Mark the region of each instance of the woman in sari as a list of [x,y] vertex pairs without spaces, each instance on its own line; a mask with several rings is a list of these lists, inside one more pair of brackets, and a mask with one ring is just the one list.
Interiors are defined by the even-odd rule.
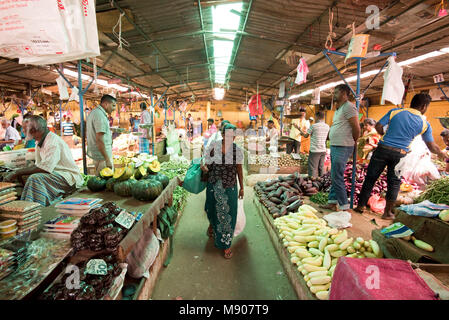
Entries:
[[[213,141],[206,150],[205,159],[205,163],[201,165],[202,172],[207,175],[207,184],[205,209],[210,224],[207,233],[210,238],[214,238],[215,247],[224,251],[224,257],[228,259],[232,257],[231,245],[237,218],[238,202],[238,198],[243,199],[244,194],[242,165],[243,161],[243,152],[234,142],[236,126],[225,123],[221,131],[223,138],[221,141]],[[237,189],[237,176],[240,187],[239,192]]]
[[363,134],[358,143],[358,158],[365,162],[369,160],[372,153],[377,147],[379,141],[381,137],[375,129],[376,121],[370,118],[364,119],[363,128]]

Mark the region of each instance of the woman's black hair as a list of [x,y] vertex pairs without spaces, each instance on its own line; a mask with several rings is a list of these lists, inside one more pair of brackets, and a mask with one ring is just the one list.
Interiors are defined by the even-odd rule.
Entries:
[[376,125],[376,121],[374,119],[370,118],[366,118],[364,121],[364,124],[368,124],[369,125],[374,126]]
[[146,110],[147,106],[145,102],[141,102],[143,103],[140,103],[140,107],[142,110]]
[[449,129],[445,129],[441,132],[440,136],[441,134],[441,137],[445,137],[449,136]]
[[207,120],[207,121],[211,123],[214,123],[214,119],[210,118]]

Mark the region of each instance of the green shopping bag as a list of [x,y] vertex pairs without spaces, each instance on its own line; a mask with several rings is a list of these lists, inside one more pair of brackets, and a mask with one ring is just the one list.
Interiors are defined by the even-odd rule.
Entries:
[[201,180],[202,173],[200,164],[202,159],[203,158],[198,158],[200,159],[193,159],[191,164],[186,173],[183,184],[183,188],[189,192],[192,193],[197,194],[203,191],[206,187],[207,183]]

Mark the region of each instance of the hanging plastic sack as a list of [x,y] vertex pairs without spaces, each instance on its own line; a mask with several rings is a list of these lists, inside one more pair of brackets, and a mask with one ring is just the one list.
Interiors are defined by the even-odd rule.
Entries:
[[59,94],[59,99],[61,100],[65,100],[69,99],[69,96],[67,88],[67,84],[63,77],[61,76],[59,76],[56,80],[58,86]]
[[311,104],[320,104],[320,88],[318,87],[316,88],[315,88],[312,94],[312,97]]
[[234,237],[239,235],[244,229],[246,224],[246,216],[244,210],[244,200],[242,199],[238,199],[238,209],[236,225],[234,231]]
[[61,18],[63,22],[61,29],[65,32],[67,50],[58,54],[33,56],[25,57],[20,57],[19,63],[24,64],[32,64],[37,65],[59,63],[93,57],[100,55],[96,17],[95,5],[95,1],[77,0],[58,0],[58,14]]
[[307,75],[309,71],[309,69],[306,62],[304,58],[301,58],[297,67],[297,75],[295,81],[295,83],[299,85],[300,84],[306,83],[307,79]]
[[153,233],[152,228],[147,228],[144,232],[143,236],[137,242],[133,249],[126,258],[126,262],[128,263],[128,274],[133,278],[141,278],[144,274],[151,267],[155,260],[159,252],[159,241]]
[[350,58],[362,58],[366,56],[369,44],[369,35],[365,34],[355,34],[351,39],[346,57],[345,56],[345,61]]
[[191,164],[186,173],[183,184],[183,188],[189,192],[191,193],[198,194],[203,191],[206,187],[206,182],[202,181],[201,180],[202,175],[202,171],[200,167],[200,161],[203,159],[201,158],[197,159],[193,159]]
[[369,205],[371,210],[376,213],[381,214],[383,214],[386,206],[386,201],[383,197],[382,199],[378,194],[375,194],[370,197],[368,201],[368,205]]
[[388,58],[388,66],[384,75],[384,84],[381,101],[381,105],[384,105],[386,100],[396,105],[402,104],[402,99],[405,91],[405,87],[402,80],[403,70],[396,62],[395,57],[392,56]]
[[257,95],[253,95],[250,99],[248,104],[250,115],[251,116],[263,115],[262,101],[261,97],[258,93]]
[[75,101],[79,102],[79,93],[78,95],[79,91],[78,89],[75,85],[73,88],[72,86],[72,91],[70,97],[69,96],[69,101]]
[[64,24],[59,12],[57,0],[35,0],[33,1],[9,1],[9,5],[4,0],[0,9],[0,21],[14,23],[9,26],[5,24],[0,29],[0,56],[11,58],[17,58],[25,56],[36,55],[61,54],[67,52],[67,38],[64,32]]

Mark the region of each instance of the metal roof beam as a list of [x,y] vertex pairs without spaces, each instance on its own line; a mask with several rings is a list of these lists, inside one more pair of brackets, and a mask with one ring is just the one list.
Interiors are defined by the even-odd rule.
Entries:
[[207,60],[208,72],[209,70],[210,84],[212,90],[214,86],[212,80],[211,66],[210,62],[207,44],[206,40],[206,36],[204,32],[205,31],[202,13],[201,2],[202,1],[198,0],[198,5],[200,21],[204,48]]

